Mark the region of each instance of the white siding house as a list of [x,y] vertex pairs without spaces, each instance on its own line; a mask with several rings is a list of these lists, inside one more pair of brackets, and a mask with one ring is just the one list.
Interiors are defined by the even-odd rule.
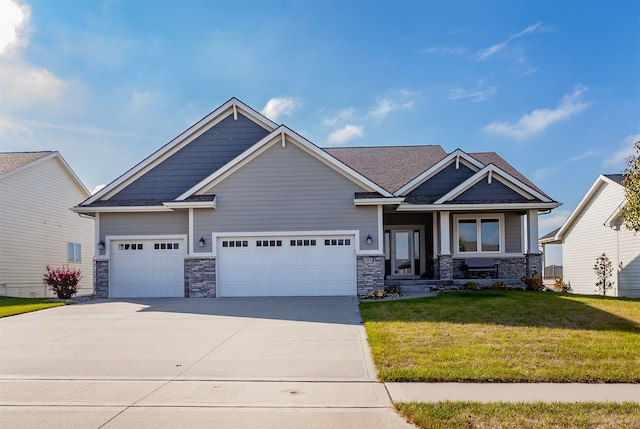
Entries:
[[23,297],[50,297],[55,295],[43,284],[43,276],[46,271],[46,264],[56,268],[65,265],[81,269],[83,277],[78,294],[88,294],[93,292],[92,278],[94,227],[94,219],[81,217],[69,210],[80,201],[86,199],[90,194],[58,152],[42,152],[0,153],[0,295]]
[[596,181],[562,227],[554,235],[542,241],[546,244],[561,243],[563,256],[563,281],[571,286],[573,293],[588,294],[596,294],[596,274],[593,268],[598,257],[605,253],[614,267],[614,288],[606,293],[611,296],[640,297],[640,235],[629,230],[621,223],[620,214],[625,204],[624,188],[621,184],[623,175],[600,175]]

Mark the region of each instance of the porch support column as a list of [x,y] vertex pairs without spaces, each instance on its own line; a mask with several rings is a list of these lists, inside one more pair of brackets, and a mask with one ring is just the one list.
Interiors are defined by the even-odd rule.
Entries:
[[450,232],[449,211],[444,211],[440,213],[440,254],[449,255],[451,254],[450,239]]
[[527,221],[528,245],[527,249],[527,253],[532,254],[536,254],[540,253],[538,246],[538,210],[528,210]]
[[450,234],[449,211],[440,212],[440,251],[438,263],[439,271],[439,279],[445,281],[449,281],[453,279],[453,261],[451,253]]
[[538,210],[528,210],[527,217],[527,231],[528,241],[526,259],[526,275],[530,277],[535,270],[540,276],[543,276],[542,257],[539,250],[538,243]]

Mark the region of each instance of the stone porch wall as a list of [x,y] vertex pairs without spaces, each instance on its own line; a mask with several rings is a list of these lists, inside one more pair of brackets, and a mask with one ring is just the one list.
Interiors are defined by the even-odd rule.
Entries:
[[357,256],[357,295],[361,297],[368,296],[372,291],[384,289],[384,283],[385,261],[384,256]]
[[[530,275],[529,266],[530,266],[529,255],[518,257],[500,257],[494,258],[494,263],[498,263],[498,279],[519,279],[525,274]],[[467,274],[464,265],[464,258],[454,258],[451,263],[452,276],[448,279],[467,279]],[[491,279],[491,273],[487,273],[480,272],[474,274],[473,278],[484,279]],[[538,268],[534,268],[540,272],[542,262],[541,255],[530,255],[533,256],[538,256]],[[442,264],[442,254],[441,257],[440,279],[444,280],[443,275],[447,274],[443,273]],[[534,267],[536,262],[535,258],[531,258],[531,263]]]
[[185,297],[196,298],[214,298],[216,295],[216,262],[215,258],[189,258],[184,260],[184,273]]
[[96,260],[94,267],[94,286],[95,296],[98,298],[109,298],[109,260]]

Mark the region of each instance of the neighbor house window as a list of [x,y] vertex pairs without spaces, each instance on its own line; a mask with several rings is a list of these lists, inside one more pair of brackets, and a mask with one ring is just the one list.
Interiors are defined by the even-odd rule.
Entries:
[[67,245],[68,257],[68,262],[81,262],[81,244],[79,243],[73,243],[69,242]]
[[497,253],[502,251],[502,238],[501,227],[504,219],[500,216],[483,215],[475,217],[467,216],[455,217],[457,250],[457,253]]

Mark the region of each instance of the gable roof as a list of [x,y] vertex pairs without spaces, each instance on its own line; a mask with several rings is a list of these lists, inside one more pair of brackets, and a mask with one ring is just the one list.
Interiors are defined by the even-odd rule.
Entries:
[[239,100],[235,96],[210,113],[132,168],[120,176],[81,204],[81,206],[87,206],[101,199],[110,198],[119,192],[167,159],[215,125],[231,115],[236,119],[240,113],[269,132],[273,131],[278,125]]
[[0,176],[4,177],[5,174],[24,166],[30,163],[54,153],[51,151],[41,151],[39,152],[0,152]]
[[[497,208],[521,208],[522,204],[538,204],[541,209],[557,207],[559,203],[555,202],[497,154],[492,152],[468,154],[459,149],[447,154],[440,145],[331,148],[322,149],[283,125],[278,125],[236,98],[232,98],[85,201],[78,208],[120,207],[130,210],[134,207],[165,207],[174,206],[185,207],[193,196],[201,195],[275,143],[279,139],[283,145],[290,141],[364,189],[355,196],[355,205],[388,204],[405,204],[404,209],[433,210],[445,205],[457,205],[456,209],[468,210],[482,204]],[[436,180],[447,180],[434,188],[434,195],[407,195],[422,184],[428,185],[430,179],[453,164],[465,164],[466,174],[455,178],[449,173]],[[478,187],[459,201],[454,200],[488,175],[488,183],[492,181],[492,173],[501,184],[492,188],[494,192],[502,185],[502,199],[487,198],[489,189],[480,192]],[[219,138],[226,133],[226,140]]]
[[[558,243],[562,241],[575,222],[580,216],[594,196],[603,185],[610,184],[617,186],[622,186],[621,183],[624,176],[620,174],[601,174],[596,180],[576,207],[561,227],[556,230],[554,235],[550,236],[551,233],[538,240],[547,244]],[[612,219],[618,215],[624,206],[626,201],[622,201],[608,219],[603,219],[603,225],[607,225],[611,223]]]
[[75,182],[86,196],[90,195],[89,191],[60,154],[58,151],[42,151],[38,152],[0,152],[0,180],[25,169],[29,168],[51,159],[57,159],[70,177],[73,182]]

